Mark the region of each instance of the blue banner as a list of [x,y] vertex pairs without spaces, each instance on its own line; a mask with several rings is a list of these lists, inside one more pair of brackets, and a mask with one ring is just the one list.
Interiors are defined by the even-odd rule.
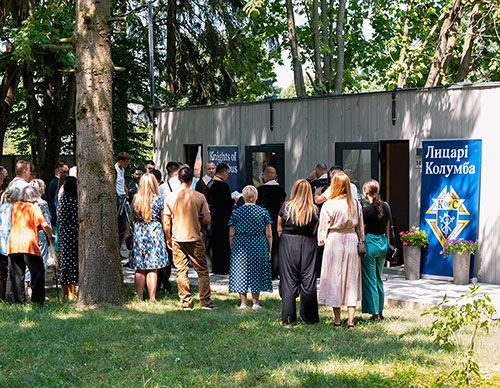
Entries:
[[[477,237],[482,143],[481,140],[443,140],[435,141],[423,141],[422,152],[422,170],[420,216],[420,228],[428,233],[429,247],[423,250],[421,273],[446,276],[452,276],[452,262],[451,255],[445,258],[441,252],[446,239],[462,239],[475,241]],[[471,278],[474,267],[474,257],[471,258]]]
[[208,160],[215,163],[217,165],[221,163],[226,163],[229,167],[229,175],[226,181],[229,185],[232,192],[236,191],[241,192],[240,181],[240,170],[239,153],[238,146],[208,146]]

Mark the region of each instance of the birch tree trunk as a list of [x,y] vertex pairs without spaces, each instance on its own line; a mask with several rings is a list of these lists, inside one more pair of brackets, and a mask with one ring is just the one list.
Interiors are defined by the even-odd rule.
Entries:
[[77,89],[75,110],[77,133],[78,198],[79,208],[79,245],[80,275],[79,302],[85,304],[123,304],[127,299],[125,291],[119,254],[117,223],[117,203],[112,142],[112,70],[110,28],[108,21],[110,14],[110,0],[78,0],[76,8],[76,71]]
[[316,84],[320,86],[324,85],[323,84],[322,62],[320,45],[319,22],[319,7],[318,0],[313,0],[312,19],[313,40],[314,52],[314,60],[315,70]]
[[294,74],[294,80],[297,97],[305,96],[305,89],[304,78],[300,56],[298,48],[298,44],[296,36],[294,14],[292,0],[286,0],[287,15],[288,29],[288,35],[290,43],[292,55],[292,63]]
[[406,59],[406,55],[408,43],[409,27],[409,22],[410,16],[413,0],[409,0],[407,6],[407,11],[403,30],[403,34],[400,55],[398,63],[399,65],[397,87],[404,88],[406,84],[408,69],[408,64]]
[[326,86],[328,91],[330,91],[332,84],[332,54],[331,50],[328,50],[329,46],[330,36],[328,26],[328,11],[327,0],[321,0],[321,7],[322,29],[322,40],[324,55],[323,67],[324,71],[324,77]]
[[457,24],[461,21],[459,15],[462,6],[461,4],[461,0],[454,0],[454,1],[447,17],[443,22],[439,36],[437,45],[426,83],[425,82],[425,87],[437,86],[442,83],[444,73],[449,63],[449,59],[452,53],[456,39],[455,33]]
[[337,59],[336,66],[335,83],[334,92],[339,94],[342,93],[343,80],[345,48],[343,32],[344,34],[344,24],[345,14],[346,0],[339,0],[339,5],[337,21],[336,29],[337,49]]
[[477,1],[474,5],[471,13],[468,27],[464,41],[460,64],[458,72],[455,81],[458,82],[463,82],[469,70],[473,45],[478,23],[479,22],[480,14],[479,15],[481,1]]

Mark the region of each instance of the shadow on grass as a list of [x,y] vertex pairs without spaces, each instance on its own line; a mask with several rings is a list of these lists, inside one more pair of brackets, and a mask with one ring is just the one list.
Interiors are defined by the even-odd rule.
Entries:
[[[408,383],[408,371],[423,365],[430,370],[442,367],[438,347],[421,335],[421,327],[411,319],[401,316],[399,323],[408,326],[407,335],[401,339],[389,331],[386,323],[358,325],[353,333],[345,329],[334,330],[330,309],[321,308],[321,323],[314,325],[300,324],[290,330],[279,326],[280,299],[263,297],[263,311],[239,310],[236,295],[214,294],[213,299],[219,308],[215,311],[205,311],[198,308],[191,311],[178,311],[179,303],[175,287],[172,295],[158,294],[158,304],[132,302],[124,307],[102,307],[95,309],[79,309],[74,304],[49,302],[44,308],[29,306],[0,306],[0,385],[38,386],[53,385],[92,385],[102,382],[115,386],[180,386],[193,385],[234,386],[402,386]],[[396,380],[390,370],[404,364],[404,380]],[[390,372],[372,372],[380,369],[380,364]],[[358,366],[360,370],[352,370],[351,365]],[[390,326],[394,324],[394,320],[386,320]],[[30,373],[23,372],[28,366]],[[198,291],[193,287],[193,296]],[[130,287],[128,293],[134,295]]]

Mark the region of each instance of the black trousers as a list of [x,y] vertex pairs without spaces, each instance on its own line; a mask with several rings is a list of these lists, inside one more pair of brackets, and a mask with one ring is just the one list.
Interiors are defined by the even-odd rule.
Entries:
[[168,255],[169,263],[166,267],[158,269],[157,272],[157,290],[162,290],[167,293],[170,293],[172,290],[171,283],[170,285],[169,279],[171,274],[172,266],[173,259],[172,250],[167,247],[167,253]]
[[2,254],[0,254],[0,301],[6,302],[7,291],[8,271],[8,256],[6,256]]
[[319,322],[315,266],[316,262],[316,250],[317,246],[315,238],[298,235],[281,234],[279,249],[280,281],[279,289],[282,300],[282,307],[281,320],[287,323],[291,323],[297,320],[296,311],[296,299],[300,294],[300,317],[306,323],[311,324]]
[[12,286],[13,303],[26,303],[26,297],[24,287],[26,265],[28,267],[31,273],[31,280],[32,296],[31,301],[36,304],[43,305],[45,298],[45,271],[42,257],[30,254],[23,253],[19,253],[9,255],[9,273]]

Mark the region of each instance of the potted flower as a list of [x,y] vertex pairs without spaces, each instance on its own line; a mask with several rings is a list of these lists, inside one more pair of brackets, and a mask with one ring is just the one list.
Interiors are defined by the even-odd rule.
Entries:
[[412,227],[409,231],[400,233],[400,239],[403,243],[403,251],[405,270],[405,276],[407,280],[418,280],[420,276],[421,248],[426,246],[428,244],[427,233],[417,227]]
[[470,240],[460,239],[457,240],[453,239],[445,239],[444,247],[441,253],[447,258],[451,253],[452,258],[454,284],[464,285],[469,283],[470,276],[470,257],[475,251],[479,244],[478,240],[474,242]]

